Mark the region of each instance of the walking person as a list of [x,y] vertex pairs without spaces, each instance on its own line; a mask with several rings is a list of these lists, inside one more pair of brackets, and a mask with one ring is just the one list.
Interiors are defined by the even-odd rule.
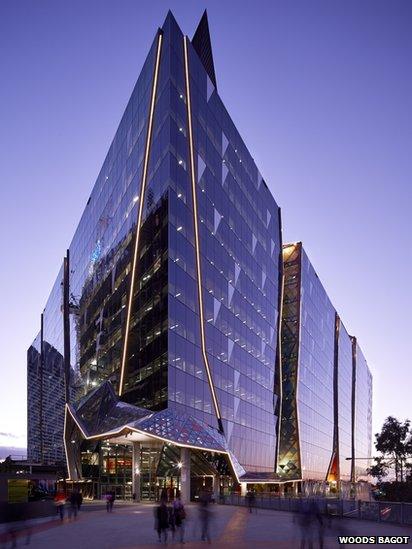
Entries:
[[305,549],[307,544],[308,549],[313,549],[314,545],[313,543],[314,539],[314,518],[313,508],[309,502],[301,500],[298,514],[294,516],[294,522],[297,522],[300,528],[301,539],[301,543],[300,545],[301,549]]
[[76,499],[77,509],[79,512],[83,501],[83,497],[81,492],[79,490],[76,494]]
[[115,499],[115,493],[112,491],[106,494],[106,508],[107,512],[111,513],[113,510],[114,503]]
[[60,491],[58,491],[55,496],[54,498],[54,502],[56,507],[57,512],[59,515],[61,521],[63,521],[65,512],[66,496],[64,492]]
[[156,509],[155,522],[155,526],[158,534],[158,538],[159,542],[163,542],[163,543],[167,544],[168,532],[167,532],[169,525],[169,515],[168,510],[165,499],[161,499],[160,505]]
[[256,501],[256,498],[254,490],[252,490],[249,492],[248,501],[249,513],[250,513],[254,512],[253,511],[254,508],[256,513],[257,513],[257,509],[255,505]]
[[317,529],[319,548],[323,549],[324,545],[324,534],[325,526],[320,507],[318,503],[314,500],[312,500],[311,504],[311,513],[315,531]]
[[206,491],[202,491],[200,498],[200,502],[199,515],[201,526],[201,540],[211,543],[210,535],[209,530],[210,514],[210,510],[209,506],[210,500],[209,495]]
[[168,519],[169,527],[171,534],[173,543],[175,540],[176,523],[175,516],[174,506],[174,502],[172,502],[167,506],[168,512]]
[[179,539],[180,543],[184,544],[185,543],[184,539],[185,529],[186,511],[183,504],[179,493],[173,504],[174,514],[174,519],[175,525],[179,535]]
[[75,519],[77,518],[78,506],[78,496],[77,491],[73,491],[70,495],[69,500],[69,505],[70,503],[69,510],[69,519],[71,520],[72,518]]

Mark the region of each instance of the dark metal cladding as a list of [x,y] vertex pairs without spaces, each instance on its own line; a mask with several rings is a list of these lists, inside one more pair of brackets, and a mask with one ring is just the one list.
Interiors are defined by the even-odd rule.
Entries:
[[216,77],[215,72],[212,50],[209,28],[208,22],[207,11],[205,10],[200,21],[198,26],[192,39],[192,44],[200,59],[203,65],[215,88],[217,89]]

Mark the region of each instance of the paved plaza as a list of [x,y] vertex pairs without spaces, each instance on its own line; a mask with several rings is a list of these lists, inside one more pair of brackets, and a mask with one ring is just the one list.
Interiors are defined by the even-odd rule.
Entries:
[[[56,520],[49,520],[33,526],[30,544],[31,549],[58,548],[95,549],[125,549],[160,546],[154,526],[154,506],[147,504],[124,504],[118,503],[110,515],[102,506],[86,505],[76,520],[71,522],[66,518],[63,523]],[[215,505],[211,507],[210,535],[212,546],[237,549],[278,547],[283,548],[301,547],[300,528],[295,515],[287,512],[260,510],[251,514],[244,508],[240,507]],[[324,548],[338,547],[337,537],[339,534],[364,536],[377,535],[403,536],[412,535],[412,527],[404,527],[381,523],[345,519],[336,521],[325,529]],[[207,543],[200,541],[201,529],[197,505],[189,505],[187,509],[185,540],[185,547],[192,548],[206,546]],[[25,546],[26,538],[21,532],[17,540],[17,546]],[[177,541],[173,541],[169,532],[168,545],[180,545]],[[3,542],[2,548],[11,547],[11,542]],[[316,540],[315,547],[320,547]]]

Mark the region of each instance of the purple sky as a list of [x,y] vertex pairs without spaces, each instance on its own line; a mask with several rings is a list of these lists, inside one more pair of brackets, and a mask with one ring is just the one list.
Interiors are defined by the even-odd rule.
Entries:
[[411,232],[412,180],[412,3],[408,0],[291,1],[241,2],[237,1],[177,2],[132,0],[110,1],[1,0],[0,7],[0,214],[2,311],[1,321],[0,445],[25,446],[26,402],[26,350],[39,327],[39,316],[105,156],[154,35],[170,6],[184,32],[191,36],[204,8],[208,7],[219,92],[282,210],[284,241],[303,240],[309,256],[349,332],[357,336],[374,375],[374,433],[388,414],[412,418],[411,393],[411,301],[412,259]]

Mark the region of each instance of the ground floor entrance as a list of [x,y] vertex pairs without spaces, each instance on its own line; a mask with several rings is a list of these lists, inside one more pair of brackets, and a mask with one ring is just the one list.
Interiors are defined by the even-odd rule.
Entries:
[[209,492],[212,499],[217,499],[220,495],[232,493],[236,488],[237,484],[226,455],[213,452],[179,447],[162,441],[127,442],[123,439],[114,438],[91,443],[87,441],[83,445],[81,454],[82,480],[71,487],[87,493],[87,499],[102,499],[113,493],[116,499],[155,502],[163,498],[172,501],[179,493],[187,501],[196,501],[204,491]]

